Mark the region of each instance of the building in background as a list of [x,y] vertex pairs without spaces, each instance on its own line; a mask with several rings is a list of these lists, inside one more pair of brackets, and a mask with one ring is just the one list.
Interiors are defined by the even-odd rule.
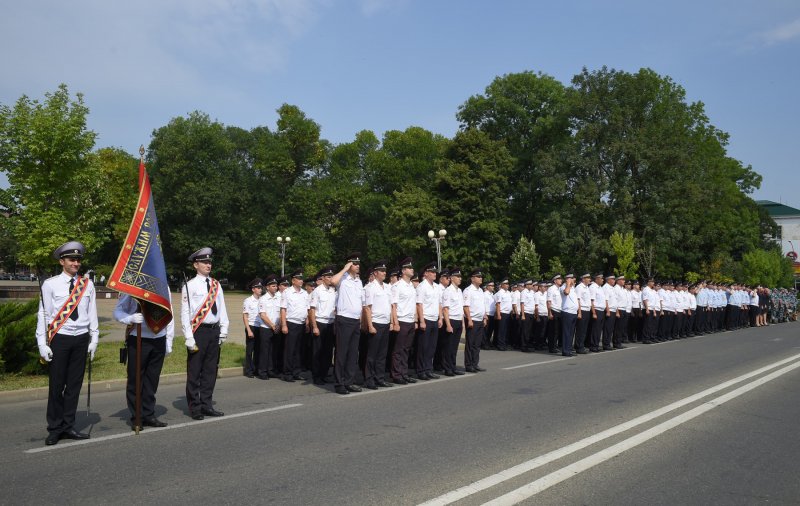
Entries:
[[773,239],[781,245],[782,253],[794,261],[794,268],[796,277],[800,276],[800,210],[787,205],[766,200],[760,200],[756,203],[765,209],[778,226],[778,235]]

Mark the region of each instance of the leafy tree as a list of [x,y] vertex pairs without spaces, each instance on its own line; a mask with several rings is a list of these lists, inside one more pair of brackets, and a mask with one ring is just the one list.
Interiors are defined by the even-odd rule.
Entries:
[[562,275],[566,274],[564,267],[559,257],[556,256],[549,259],[548,264],[548,269],[545,274],[546,278],[550,279],[558,274]]
[[86,120],[89,111],[80,92],[71,100],[66,84],[61,84],[56,92],[46,94],[43,103],[23,95],[13,107],[0,105],[0,168],[7,174],[9,185],[3,204],[10,210],[10,227],[19,247],[18,260],[25,264],[40,267],[52,264],[51,253],[59,245],[68,240],[79,240],[85,245],[90,255],[101,247],[110,236],[106,227],[110,214],[107,204],[108,195],[99,172],[89,159],[96,137],[95,133],[87,129]]
[[638,270],[638,264],[635,260],[635,240],[633,235],[630,231],[622,235],[616,230],[611,236],[609,240],[615,257],[617,266],[614,270],[616,275],[623,275],[629,278],[634,277]]
[[741,263],[741,281],[749,285],[761,285],[769,287],[791,286],[792,280],[791,272],[789,269],[787,277],[787,265],[791,268],[791,260],[783,256],[778,248],[773,248],[769,250],[756,249],[744,254]]
[[522,279],[530,277],[539,278],[540,261],[540,257],[536,250],[535,244],[524,236],[521,236],[511,256],[509,267],[509,276],[515,279]]

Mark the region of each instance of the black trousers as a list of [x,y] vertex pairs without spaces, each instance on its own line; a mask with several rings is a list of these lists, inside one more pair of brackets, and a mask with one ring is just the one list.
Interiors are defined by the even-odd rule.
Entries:
[[388,352],[389,324],[373,323],[376,333],[372,334],[367,333],[366,338],[367,343],[366,352],[366,357],[364,371],[364,375],[365,385],[374,385],[379,381],[385,381],[385,369],[387,350]]
[[303,336],[305,329],[305,324],[287,322],[287,328],[288,332],[285,337],[284,345],[283,372],[284,377],[295,376],[299,376],[301,372],[301,349]]
[[260,327],[253,326],[249,326],[254,337],[250,339],[245,331],[245,350],[244,371],[244,375],[253,375],[258,369],[259,350],[260,344]]
[[483,334],[481,344],[481,349],[487,350],[491,348],[491,346],[494,341],[497,325],[494,315],[487,315],[487,324],[483,328],[484,333]]
[[[166,336],[157,338],[141,338],[141,414],[143,418],[155,416],[155,398],[166,353]],[[131,418],[135,419],[136,361],[136,337],[129,335],[126,340],[128,353],[126,399]]]
[[473,321],[472,322],[472,328],[467,327],[466,334],[466,343],[464,357],[465,368],[469,370],[479,366],[480,354],[481,347],[485,333],[483,320]]
[[454,372],[456,368],[456,361],[458,346],[459,345],[463,328],[462,327],[462,320],[450,320],[452,332],[446,332],[446,325],[439,334],[443,337],[444,343],[442,348],[441,359],[442,365],[445,372]]
[[258,375],[261,377],[266,377],[270,375],[277,376],[277,372],[274,365],[273,346],[276,334],[270,327],[261,327],[259,330],[259,334],[258,338],[259,342],[258,351],[259,351],[258,362]]
[[328,374],[333,357],[333,350],[335,341],[334,332],[334,324],[330,323],[317,322],[317,326],[319,330],[319,336],[313,336],[312,356],[312,375],[313,379],[323,381]]
[[561,339],[562,345],[562,354],[567,355],[571,354],[573,339],[576,333],[576,328],[578,320],[577,318],[577,314],[561,312],[561,323],[562,335]]
[[335,361],[334,370],[336,387],[349,386],[353,384],[358,370],[358,351],[360,336],[360,320],[355,318],[348,318],[337,314],[335,321],[336,329],[336,340]]
[[391,374],[393,379],[401,379],[408,376],[408,371],[409,353],[414,340],[415,326],[414,322],[399,322],[399,330],[397,333],[392,353],[392,365]]
[[417,346],[417,361],[416,374],[431,373],[433,369],[433,360],[438,338],[438,321],[425,319],[425,329],[419,335]]
[[548,347],[550,351],[554,351],[558,349],[562,331],[561,328],[561,311],[552,311],[553,319],[548,319],[547,330],[547,337]]
[[534,339],[534,328],[535,316],[531,313],[524,313],[524,320],[520,318],[518,321],[520,328],[521,349],[526,350],[535,346]]
[[610,311],[610,314],[606,316],[604,321],[603,338],[603,344],[604,348],[611,346],[619,346],[619,338],[614,335],[615,324],[616,320],[616,311]]
[[628,333],[628,322],[630,313],[623,310],[619,310],[619,315],[616,319],[615,327],[614,331],[615,343],[621,343],[628,342],[629,338]]
[[83,380],[90,337],[89,333],[71,336],[56,333],[49,345],[54,356],[49,364],[49,389],[46,415],[48,432],[55,432],[60,433],[73,428],[81,388]]
[[584,344],[588,334],[588,330],[591,319],[591,310],[580,310],[581,319],[577,319],[575,326],[575,336],[574,338],[576,351],[580,351],[586,348]]
[[506,350],[507,344],[508,329],[510,320],[510,313],[500,313],[500,319],[495,319],[496,331],[494,345],[499,350]]
[[643,333],[644,341],[650,342],[657,338],[657,331],[659,323],[659,317],[654,309],[649,311],[645,311],[644,320],[644,335]]
[[534,349],[539,350],[544,349],[545,345],[545,339],[548,323],[547,316],[541,315],[537,315],[532,318],[531,326],[532,330],[532,340]]
[[603,334],[606,317],[605,310],[597,310],[596,313],[597,317],[592,319],[590,333],[591,333],[590,348],[598,349],[602,340],[604,347],[610,346],[605,343],[606,339]]
[[191,414],[199,413],[203,409],[213,409],[212,397],[216,382],[220,347],[218,342],[220,334],[219,327],[213,328],[200,326],[193,335],[199,351],[187,355],[187,375],[186,394],[188,406]]

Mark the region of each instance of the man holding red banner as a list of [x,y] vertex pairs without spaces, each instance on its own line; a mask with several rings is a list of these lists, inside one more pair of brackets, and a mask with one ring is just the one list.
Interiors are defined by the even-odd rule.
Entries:
[[227,336],[229,323],[222,289],[218,281],[210,277],[213,251],[210,247],[204,247],[189,256],[197,275],[185,284],[182,291],[181,319],[186,345],[188,349],[186,394],[191,417],[196,420],[201,420],[206,416],[224,416],[223,412],[214,409],[212,399],[216,381],[220,348]]
[[53,257],[58,260],[63,269],[62,273],[45,281],[41,288],[41,302],[38,315],[36,338],[41,358],[49,364],[49,389],[47,411],[48,435],[44,444],[53,446],[61,439],[89,439],[89,435],[76,431],[73,426],[84,375],[87,352],[92,361],[98,344],[99,333],[94,286],[90,280],[77,275],[86,249],[80,242],[72,241],[64,244],[54,251]]

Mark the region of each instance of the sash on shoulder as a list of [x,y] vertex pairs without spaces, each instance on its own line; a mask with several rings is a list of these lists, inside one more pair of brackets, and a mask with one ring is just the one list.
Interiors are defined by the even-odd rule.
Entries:
[[49,345],[54,337],[67,321],[74,310],[76,310],[89,284],[89,278],[79,277],[78,280],[63,306],[59,309],[54,318],[48,325],[47,332],[47,341]]
[[204,301],[192,319],[191,323],[192,327],[192,332],[195,332],[205,319],[216,301],[219,291],[219,284],[217,280],[211,278],[210,289]]

